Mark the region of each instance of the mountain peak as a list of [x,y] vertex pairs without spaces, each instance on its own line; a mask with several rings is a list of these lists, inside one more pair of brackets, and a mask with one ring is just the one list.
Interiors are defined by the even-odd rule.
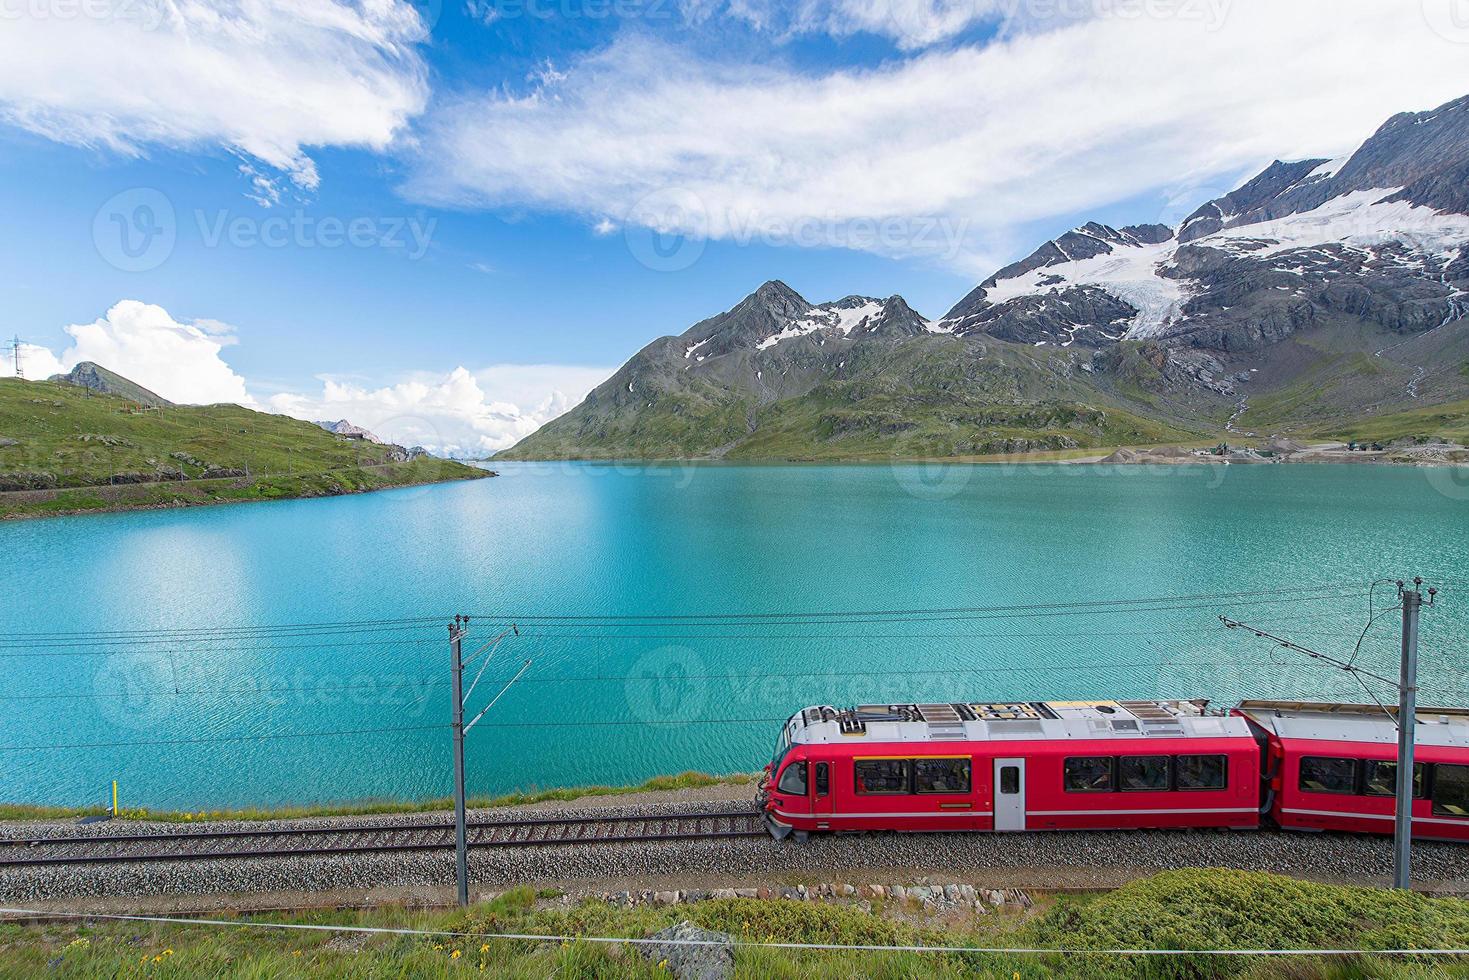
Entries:
[[52,376],[49,380],[65,383],[100,393],[118,396],[146,407],[172,407],[173,403],[142,386],[94,362],[82,361],[75,365],[70,372]]
[[780,280],[768,280],[758,287],[752,295],[762,299],[794,300],[805,302],[803,297],[787,284]]

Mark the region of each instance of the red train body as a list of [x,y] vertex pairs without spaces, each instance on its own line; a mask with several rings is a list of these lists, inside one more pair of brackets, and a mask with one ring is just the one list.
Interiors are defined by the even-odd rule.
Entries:
[[[1277,702],[1246,702],[1231,711],[1211,710],[1205,701],[1001,703],[995,704],[869,705],[841,711],[825,705],[804,709],[787,721],[761,793],[766,821],[775,835],[872,830],[923,831],[947,830],[1000,831],[1211,827],[1257,829],[1265,819],[1287,828],[1391,833],[1394,801],[1391,788],[1396,728],[1378,707]],[[1419,798],[1414,805],[1416,836],[1469,841],[1469,713],[1461,709],[1421,709],[1418,745]]]

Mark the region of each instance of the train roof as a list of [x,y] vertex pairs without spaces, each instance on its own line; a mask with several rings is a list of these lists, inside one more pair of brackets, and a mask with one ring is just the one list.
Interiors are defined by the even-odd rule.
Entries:
[[[1293,739],[1388,744],[1397,744],[1396,722],[1381,706],[1360,704],[1251,700],[1242,702],[1238,710],[1253,722],[1282,739]],[[1424,745],[1469,748],[1469,709],[1419,706],[1416,713],[1415,744]],[[1388,710],[1395,711],[1397,706],[1389,705]]]
[[876,742],[925,743],[952,741],[1039,740],[1130,740],[1156,738],[1206,738],[1251,737],[1245,719],[1209,708],[1207,700],[1190,701],[1104,701],[863,705],[842,709],[826,706],[807,707],[787,721],[785,737],[794,744],[850,743],[860,739]]

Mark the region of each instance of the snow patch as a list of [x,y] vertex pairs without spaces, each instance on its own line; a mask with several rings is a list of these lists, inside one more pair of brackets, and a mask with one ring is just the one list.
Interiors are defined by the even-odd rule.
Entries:
[[[1074,286],[1095,286],[1139,311],[1125,331],[1128,338],[1156,336],[1181,316],[1181,307],[1187,296],[1181,282],[1161,276],[1158,270],[1171,259],[1177,243],[1170,241],[1155,245],[1119,246],[1111,252],[1085,259],[1041,267],[1019,276],[1002,280],[986,290],[986,298],[990,303],[1000,304],[1019,297],[1059,291]],[[1042,280],[1051,281],[1055,277],[1062,281],[1043,286]]]
[[875,320],[883,314],[885,307],[882,302],[870,301],[851,308],[833,307],[818,307],[808,317],[791,321],[782,331],[764,339],[756,346],[756,350],[766,350],[784,340],[807,335],[818,331],[835,330],[846,336],[869,319]]
[[1317,179],[1322,179],[1333,176],[1349,161],[1350,155],[1328,161],[1318,166],[1305,176],[1304,180],[1309,181]]
[[[1296,248],[1335,243],[1366,249],[1394,242],[1443,261],[1451,260],[1469,237],[1469,215],[1443,213],[1405,201],[1383,203],[1383,199],[1396,193],[1400,188],[1383,188],[1351,192],[1329,200],[1315,209],[1275,219],[1225,229],[1194,244],[1218,244],[1240,248],[1248,241],[1254,254],[1269,255]],[[1263,239],[1269,242],[1262,250],[1252,247]]]

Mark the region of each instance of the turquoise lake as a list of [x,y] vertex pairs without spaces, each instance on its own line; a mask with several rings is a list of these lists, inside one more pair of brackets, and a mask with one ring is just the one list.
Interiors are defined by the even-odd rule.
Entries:
[[[447,618],[460,611],[477,617],[467,653],[513,620],[522,630],[498,646],[470,709],[481,707],[529,657],[533,664],[469,738],[469,784],[475,793],[594,783],[626,783],[677,770],[752,771],[767,762],[779,719],[810,703],[1196,696],[1365,699],[1353,679],[1218,623],[1223,613],[1335,654],[1349,654],[1366,620],[1368,580],[1421,574],[1446,590],[1424,619],[1422,701],[1469,702],[1469,472],[1364,466],[1096,467],[1082,466],[498,464],[498,479],[328,499],[15,522],[0,525],[0,666],[6,679],[0,730],[0,801],[102,804],[118,779],[124,805],[195,808],[449,794],[450,738],[449,721]],[[1364,588],[1053,610],[996,609],[1089,601],[1315,588],[1324,585]],[[1367,635],[1360,662],[1395,674],[1399,619],[1390,613]],[[327,634],[230,635],[230,627],[414,619],[391,629],[347,624]],[[680,616],[776,613],[751,621],[540,622],[532,616]],[[104,636],[102,631],[201,629],[185,641]],[[971,612],[826,618],[821,612],[963,609]],[[241,739],[331,731],[361,734]]]

